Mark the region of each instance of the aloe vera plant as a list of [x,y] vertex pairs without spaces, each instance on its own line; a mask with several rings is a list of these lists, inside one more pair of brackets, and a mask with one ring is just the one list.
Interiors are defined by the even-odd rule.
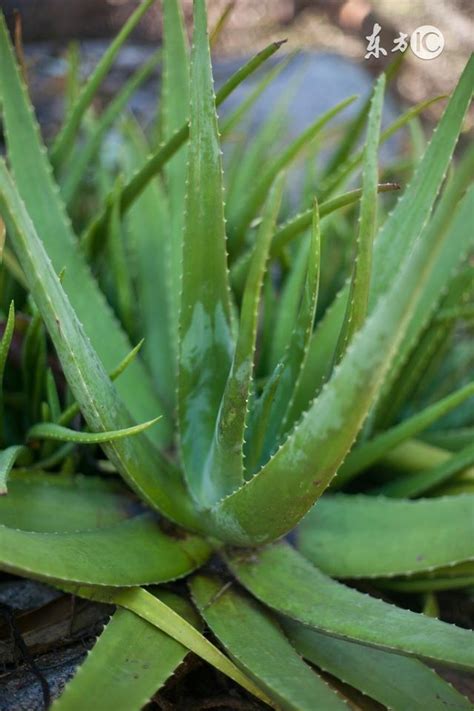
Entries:
[[[58,711],[82,709],[92,693],[101,709],[141,709],[192,651],[255,696],[264,707],[313,711],[353,706],[354,689],[390,709],[470,709],[470,703],[431,668],[433,664],[473,670],[474,648],[471,632],[408,608],[402,593],[410,592],[421,606],[424,594],[474,585],[473,397],[474,384],[466,382],[454,346],[440,363],[440,343],[453,343],[459,323],[468,329],[472,279],[473,151],[469,149],[446,179],[473,90],[474,61],[468,62],[437,129],[403,194],[386,217],[378,194],[394,187],[379,182],[378,153],[386,76],[381,76],[357,123],[367,127],[362,157],[344,136],[306,211],[293,217],[283,200],[287,170],[351,101],[337,105],[268,162],[258,181],[248,179],[252,161],[229,161],[230,182],[225,183],[217,105],[280,47],[278,43],[261,52],[214,94],[205,0],[194,0],[193,46],[189,51],[178,0],[164,0],[163,80],[157,132],[147,137],[131,118],[117,126],[121,143],[111,165],[100,146],[147,66],[98,121],[90,111],[91,101],[121,44],[151,2],[142,3],[80,92],[51,148],[44,146],[2,18],[0,22],[0,97],[7,158],[0,160],[0,213],[7,229],[0,283],[0,306],[5,312],[0,354],[0,570],[50,583],[64,591],[117,606],[87,659],[52,707]],[[336,289],[325,277],[331,235],[348,224],[353,267],[331,304],[319,306]],[[91,180],[73,155],[78,138],[94,162]],[[361,187],[332,195],[363,163]],[[89,215],[78,207],[86,186],[95,206]],[[247,147],[263,154],[273,128]],[[355,579],[384,595],[363,594],[351,582]],[[397,129],[418,113],[413,108],[395,125]],[[93,464],[81,454],[91,444]],[[235,127],[244,110],[226,123]],[[188,578],[188,587],[168,584]]]

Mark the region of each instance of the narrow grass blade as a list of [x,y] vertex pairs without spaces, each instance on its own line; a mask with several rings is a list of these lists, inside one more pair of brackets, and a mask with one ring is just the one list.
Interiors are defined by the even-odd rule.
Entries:
[[206,22],[206,10],[203,0],[198,0],[194,6],[194,46],[191,63],[191,90],[189,160],[188,165],[186,211],[183,244],[182,292],[179,331],[178,411],[181,453],[188,486],[198,502],[212,501],[215,497],[213,482],[203,480],[205,464],[213,438],[218,411],[231,364],[232,350],[230,295],[228,281],[221,159]]
[[335,356],[336,363],[340,361],[344,354],[354,335],[362,326],[367,316],[372,269],[372,260],[373,244],[376,231],[377,215],[378,157],[379,138],[385,85],[385,77],[382,73],[375,87],[369,112],[367,132],[364,155],[363,183],[356,251],[346,311],[340,334]]
[[133,95],[140,86],[145,83],[152,73],[161,57],[161,50],[158,50],[128,80],[99,117],[92,131],[82,143],[71,161],[61,186],[61,194],[66,204],[70,204],[74,199],[85,175],[100,147],[103,139],[109,129],[120,116]]
[[300,552],[326,574],[340,578],[383,577],[420,573],[474,559],[474,496],[460,496],[414,501],[397,501],[371,496],[324,496],[298,527],[297,547]]
[[248,677],[229,659],[186,620],[166,604],[150,593],[140,588],[116,590],[79,588],[73,592],[80,596],[118,605],[134,613],[160,630],[210,664],[262,701],[273,707],[272,702],[256,684]]
[[70,153],[79,130],[82,118],[92,102],[94,97],[112,65],[119,51],[131,33],[155,0],[144,0],[126,22],[102,57],[95,69],[81,90],[71,110],[57,136],[50,150],[50,159],[55,168],[60,167]]
[[126,490],[115,483],[94,477],[77,475],[69,477],[37,471],[17,470],[10,475],[8,496],[0,498],[0,523],[9,528],[40,532],[70,532],[111,526],[135,515],[137,510],[136,503]]
[[107,528],[94,530],[64,533],[35,532],[18,530],[0,525],[0,566],[4,571],[49,582],[72,582],[85,585],[122,586],[148,585],[172,580],[184,576],[206,561],[210,553],[210,548],[204,540],[184,533],[178,538],[166,535],[151,515],[144,515]]
[[208,461],[209,475],[217,500],[237,489],[244,481],[244,466],[243,457],[244,435],[248,404],[253,372],[259,310],[260,295],[268,257],[268,250],[280,206],[284,182],[281,175],[270,194],[259,230],[243,296],[238,337],[230,371],[225,388],[216,423],[214,437]]
[[289,619],[282,619],[281,623],[291,642],[299,653],[311,663],[354,687],[393,711],[424,711],[428,708],[432,711],[445,711],[450,708],[460,711],[468,711],[471,707],[470,702],[453,687],[420,661],[321,634]]
[[[188,651],[185,647],[132,612],[118,608],[74,677],[66,686],[60,697],[52,704],[51,711],[82,711],[85,699],[94,699],[94,705],[102,711],[140,711],[182,663]],[[166,592],[160,594],[161,600],[178,614],[195,626],[199,625],[198,617],[189,603],[175,595]]]
[[[107,431],[120,429],[133,425],[129,414],[116,392],[96,353],[86,335],[36,232],[3,163],[0,162],[0,210],[9,225],[11,237],[24,270],[29,276],[31,291],[60,359],[63,370],[73,393],[79,404],[89,426],[94,431]],[[196,519],[191,503],[180,479],[154,447],[144,434],[110,443],[104,446],[108,455],[124,478],[151,506],[158,508],[173,520],[178,520],[192,529]]]
[[4,434],[4,415],[3,392],[3,384],[5,368],[8,355],[11,345],[15,324],[15,313],[13,301],[10,305],[4,331],[1,339],[0,340],[0,445],[3,441]]
[[276,158],[270,164],[263,172],[256,185],[245,198],[233,232],[233,242],[237,247],[241,246],[245,232],[263,203],[270,187],[278,173],[287,168],[298,156],[301,152],[317,135],[326,124],[353,102],[355,97],[350,97],[337,105],[324,114],[309,127]]
[[[57,274],[65,269],[64,287],[73,306],[106,369],[110,369],[130,351],[130,346],[115,317],[93,278],[84,258],[80,253],[56,185],[53,180],[38,128],[32,114],[32,109],[15,63],[4,21],[0,17],[0,64],[4,69],[0,74],[0,100],[3,105],[3,118],[9,163],[19,192],[25,202],[29,214]],[[161,406],[154,392],[151,381],[142,363],[137,360],[130,368],[118,384],[118,390],[130,409],[133,416],[139,421],[148,420],[161,414]],[[165,422],[154,433],[160,443],[168,443],[170,434],[169,423]]]
[[11,472],[17,460],[27,449],[21,445],[14,445],[0,451],[0,496],[6,495],[8,492],[7,483]]
[[474,383],[470,383],[454,393],[430,406],[413,416],[369,441],[362,444],[351,452],[338,473],[334,486],[339,487],[345,484],[362,471],[371,466],[392,449],[407,440],[414,437],[454,409],[467,399],[474,395]]
[[332,636],[402,654],[417,656],[431,662],[437,662],[468,670],[474,667],[473,633],[468,631],[410,611],[396,607],[347,587],[333,580],[322,573],[286,543],[277,543],[258,552],[253,551],[249,554],[235,553],[227,558],[231,568],[241,583],[262,602],[286,616],[308,627]]
[[190,586],[193,599],[210,628],[236,662],[241,667],[262,686],[278,707],[295,711],[314,711],[315,707],[327,711],[348,709],[345,702],[308,666],[300,658],[282,632],[278,624],[261,605],[233,585],[226,584],[224,580],[216,577],[198,575],[191,580]]

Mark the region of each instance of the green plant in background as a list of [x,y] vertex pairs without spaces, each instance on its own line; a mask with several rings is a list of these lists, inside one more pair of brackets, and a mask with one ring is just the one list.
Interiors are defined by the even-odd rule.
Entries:
[[[319,118],[285,150],[274,151],[278,122],[268,126],[230,163],[225,204],[217,105],[279,48],[272,44],[241,69],[214,95],[204,0],[195,0],[193,44],[189,59],[178,0],[164,0],[163,70],[159,121],[148,139],[130,118],[120,125],[111,149],[103,142],[135,87],[147,76],[156,57],[129,82],[101,118],[94,117],[90,103],[121,45],[152,1],[146,0],[134,14],[83,87],[71,71],[69,113],[49,152],[44,148],[3,22],[0,28],[0,89],[7,160],[0,163],[0,212],[6,226],[0,296],[7,317],[0,347],[1,431],[0,569],[49,583],[74,594],[118,606],[82,667],[52,708],[80,710],[91,692],[98,709],[140,709],[192,650],[274,709],[338,709],[351,702],[352,686],[389,708],[469,709],[471,704],[431,669],[430,663],[473,669],[472,633],[435,619],[436,591],[473,586],[473,414],[468,405],[474,385],[463,380],[470,359],[462,335],[469,327],[473,269],[468,260],[474,205],[472,148],[445,178],[472,93],[474,62],[470,60],[407,187],[386,218],[377,217],[377,193],[393,186],[378,184],[378,144],[416,116],[427,103],[409,111],[382,135],[380,128],[385,76],[345,133],[325,172],[309,180],[312,205],[296,217],[282,200],[286,171],[301,154],[312,155],[328,123],[350,103],[350,98]],[[335,234],[354,255],[348,282],[340,288],[339,273],[328,277]],[[265,77],[245,105],[219,124],[222,138],[230,136],[268,81]],[[343,584],[345,579],[370,581],[371,590],[384,590],[384,601]],[[418,594],[427,614],[405,609],[403,592]],[[362,188],[335,194],[363,165]],[[108,460],[84,455],[80,444],[100,444]],[[356,138],[366,124],[365,148],[359,155]],[[342,689],[317,669],[347,683]],[[346,211],[359,202],[359,221]],[[202,635],[207,624],[219,646]],[[188,577],[188,587],[168,584]]]

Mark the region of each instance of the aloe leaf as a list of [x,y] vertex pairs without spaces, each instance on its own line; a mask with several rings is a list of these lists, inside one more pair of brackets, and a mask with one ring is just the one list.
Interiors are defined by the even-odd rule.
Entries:
[[244,200],[239,214],[236,219],[236,224],[233,233],[233,241],[237,248],[241,245],[245,232],[264,201],[269,189],[277,174],[288,167],[298,156],[301,152],[317,135],[325,125],[354,101],[355,97],[349,97],[322,115],[299,136],[276,158],[270,164],[263,172],[253,189]]
[[72,202],[83,179],[99,148],[106,133],[121,114],[135,92],[150,76],[161,56],[161,50],[158,50],[131,76],[100,116],[91,132],[74,155],[74,160],[71,160],[61,186],[61,193],[64,201],[68,204]]
[[213,440],[215,424],[230,367],[233,347],[227,264],[221,156],[218,133],[206,21],[206,10],[203,0],[199,0],[194,7],[194,48],[192,54],[190,84],[190,133],[185,226],[183,240],[182,292],[179,331],[178,417],[182,460],[188,485],[197,501],[203,502],[214,499],[214,483],[204,479],[205,463]]
[[296,647],[297,651],[310,662],[374,699],[385,707],[398,711],[424,711],[428,708],[434,711],[444,711],[448,708],[467,711],[471,708],[470,702],[434,671],[420,661],[321,634],[289,619],[282,619],[281,623],[292,644]]
[[308,666],[304,663],[283,634],[278,624],[259,603],[246,595],[234,585],[229,586],[221,578],[198,575],[189,582],[193,599],[210,628],[239,666],[259,683],[280,708],[296,711],[314,711],[315,707],[327,710],[347,708],[345,702]]
[[253,594],[264,603],[284,615],[313,629],[335,637],[403,654],[416,656],[432,662],[438,662],[468,670],[474,668],[474,653],[472,632],[396,607],[347,587],[326,576],[286,543],[277,543],[257,552],[228,554],[227,559],[232,570],[240,582]]
[[[106,368],[110,369],[130,351],[130,346],[92,276],[84,259],[78,250],[77,243],[58,193],[41,141],[38,127],[33,118],[31,106],[14,60],[4,21],[0,17],[0,63],[4,70],[0,74],[0,100],[3,105],[3,117],[9,161],[20,194],[27,204],[27,209],[57,274],[65,268],[64,287],[77,314]],[[144,421],[161,414],[161,407],[142,363],[137,360],[130,368],[118,384],[118,390],[137,421]],[[154,433],[160,443],[169,441],[170,432],[166,422]]]
[[474,446],[472,442],[464,448],[436,466],[430,469],[423,471],[405,475],[379,487],[378,491],[384,495],[390,497],[400,498],[420,496],[448,482],[457,474],[470,467],[474,466]]
[[22,445],[14,445],[0,451],[0,496],[6,495],[8,493],[7,482],[10,474],[17,460],[26,450]]
[[[74,677],[66,686],[60,697],[52,704],[51,711],[81,711],[84,706],[84,699],[94,699],[95,706],[103,711],[140,711],[157,691],[176,670],[183,661],[188,651],[185,647],[138,616],[127,610],[118,608]],[[163,602],[196,627],[199,623],[196,613],[187,601],[171,593],[163,592],[159,594]]]
[[18,530],[0,525],[0,563],[2,570],[48,582],[72,582],[89,585],[114,586],[130,586],[155,584],[182,577],[206,561],[210,553],[210,547],[202,539],[184,534],[177,539],[162,532],[157,522],[149,515],[143,515],[110,527],[93,530],[63,533],[37,532]]
[[259,230],[243,296],[238,337],[230,371],[225,388],[216,423],[215,432],[208,463],[208,474],[217,500],[241,486],[244,480],[243,450],[245,425],[253,370],[260,296],[268,255],[268,250],[281,202],[283,187],[283,176],[280,176],[270,194]]
[[186,620],[166,604],[149,592],[139,588],[115,590],[96,588],[80,588],[74,590],[75,594],[91,599],[118,605],[134,613],[175,640],[220,671],[262,701],[272,706],[272,702],[256,684],[250,679],[229,659]]
[[414,501],[399,501],[370,496],[351,496],[338,495],[323,497],[304,519],[297,529],[297,547],[300,552],[326,574],[340,578],[381,577],[419,573],[474,559],[474,496],[460,496]]
[[119,179],[116,187],[110,221],[107,246],[107,254],[110,272],[116,304],[116,310],[125,331],[131,338],[134,334],[135,316],[135,301],[130,266],[129,268],[130,259],[125,243],[119,205],[119,194],[121,182]]
[[[160,399],[166,406],[169,413],[173,413],[176,388],[176,346],[173,342],[171,315],[171,283],[174,279],[170,266],[169,204],[160,179],[156,178],[147,187],[133,205],[126,216],[125,223],[128,234],[130,249],[137,273],[135,288],[137,296],[137,314],[140,321],[140,331],[145,334],[144,358],[151,373]],[[149,154],[149,147],[138,126],[133,122],[126,122],[123,145],[120,157],[125,169],[126,175],[133,175]]]
[[60,167],[70,153],[79,130],[82,118],[91,104],[94,97],[112,65],[119,51],[131,33],[155,0],[144,0],[129,18],[101,58],[95,69],[81,90],[69,114],[55,139],[50,151],[50,158],[54,167]]
[[[161,115],[163,136],[167,141],[188,121],[190,98],[190,74],[188,46],[180,2],[176,0],[166,0],[163,5],[163,28],[164,40],[163,63],[163,74],[161,94]],[[171,349],[173,363],[177,363],[178,343],[178,331],[183,255],[184,203],[185,205],[188,150],[186,145],[168,161],[165,167],[165,176],[167,185],[169,202],[169,233],[165,242],[165,246],[169,267],[167,278],[169,291],[168,299],[170,303]],[[176,392],[176,373],[174,367],[171,379],[171,384]]]
[[371,466],[385,455],[390,450],[407,440],[414,437],[451,411],[474,394],[474,383],[471,383],[423,410],[410,418],[382,433],[371,440],[362,444],[351,452],[339,471],[335,485],[339,487],[349,481],[360,472]]
[[[441,231],[436,234],[436,239],[420,239],[406,259],[391,288],[380,301],[370,317],[354,338],[350,348],[319,396],[314,401],[300,422],[274,456],[245,486],[225,499],[214,508],[214,520],[229,530],[229,521],[234,521],[233,534],[243,541],[257,543],[275,538],[292,529],[329,484],[347,453],[378,396],[392,360],[403,337],[407,326],[420,301],[434,265],[446,239],[455,237],[452,250],[461,249],[464,235],[450,234]],[[295,486],[298,490],[298,497],[294,496]]]
[[8,496],[0,498],[0,523],[6,527],[39,532],[70,532],[111,526],[136,514],[136,504],[129,494],[114,483],[96,477],[76,475],[72,477],[59,476],[38,471],[33,473],[23,470],[14,470],[10,475]]
[[[284,247],[310,227],[313,221],[314,209],[310,208],[279,226],[276,231],[270,249],[271,257],[280,256]],[[348,192],[319,204],[320,220],[338,210],[356,203],[361,199],[362,189],[356,189]],[[246,275],[251,254],[251,250],[247,250],[234,261],[231,268],[231,281],[234,288],[239,292]],[[378,193],[399,190],[399,185],[392,183],[383,183],[378,185]]]
[[[24,270],[29,276],[31,291],[60,359],[63,370],[73,393],[80,406],[90,428],[94,431],[114,430],[133,425],[127,410],[118,396],[99,359],[84,331],[50,262],[4,165],[0,161],[0,209],[9,227],[9,233]],[[196,520],[190,501],[177,474],[171,475],[171,468],[144,434],[103,445],[107,453],[121,474],[129,483],[150,505],[163,511],[173,520],[178,520],[192,528]]]
[[55,423],[48,422],[36,424],[29,429],[28,434],[28,440],[34,440],[41,439],[65,442],[71,442],[79,444],[100,444],[112,442],[127,437],[139,434],[144,431],[157,422],[159,418],[149,422],[118,430],[101,432],[89,432],[73,430]]
[[288,428],[287,416],[291,409],[293,392],[303,366],[307,354],[315,317],[319,286],[320,262],[320,232],[318,207],[315,201],[313,223],[309,247],[307,271],[298,312],[289,343],[282,359],[282,369],[276,386],[265,427],[266,431],[263,461],[267,459],[277,446],[282,436]]
[[[430,214],[450,163],[456,141],[461,129],[465,113],[471,99],[474,70],[474,58],[471,58],[466,67],[439,124],[411,182],[384,224],[375,241],[372,284],[371,289],[371,307],[375,307],[376,297],[389,288],[399,271],[400,263],[420,234]],[[346,306],[348,290],[345,286],[341,291],[315,332],[299,394],[300,411],[307,407],[312,393],[317,392],[328,375],[327,366],[335,349]],[[464,252],[456,247],[457,252],[451,253],[460,261]],[[450,273],[448,269],[442,268],[446,279]],[[449,251],[449,239],[445,250]]]
[[373,244],[376,231],[377,213],[378,157],[379,138],[385,86],[385,77],[382,73],[375,87],[369,112],[367,132],[364,155],[363,183],[355,259],[350,286],[346,312],[340,333],[335,358],[336,362],[340,361],[352,339],[354,335],[362,326],[367,316],[372,268],[372,260]]
[[[339,167],[336,171],[327,174],[326,178],[321,185],[321,194],[326,197],[330,194],[346,180],[358,167],[362,163],[365,151],[361,150],[353,156],[349,156]],[[401,129],[419,116],[424,111],[435,103],[447,97],[441,95],[421,102],[412,107],[402,114],[389,126],[380,134],[380,142],[381,146],[385,142]]]
[[[154,177],[159,174],[166,164],[189,138],[189,124],[184,124],[172,137],[157,150],[123,188],[121,203],[122,214],[127,211]],[[216,95],[216,107],[223,103],[234,90],[280,48],[283,42],[273,42],[257,54],[237,71],[219,90]],[[86,242],[93,242],[100,237],[107,228],[111,204],[110,199],[106,204],[104,210],[99,214],[88,228],[84,238]]]

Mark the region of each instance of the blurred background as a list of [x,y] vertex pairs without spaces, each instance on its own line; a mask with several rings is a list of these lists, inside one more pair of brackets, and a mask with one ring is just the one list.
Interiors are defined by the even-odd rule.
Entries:
[[[474,36],[474,7],[471,0],[304,0],[219,0],[208,0],[210,24],[214,24],[230,4],[232,8],[215,49],[216,56],[238,58],[253,52],[273,39],[288,38],[288,49],[303,48],[313,51],[339,54],[363,65],[366,72],[375,73],[395,55],[391,51],[394,39],[401,32],[409,35],[420,25],[433,25],[443,32],[445,47],[440,56],[428,61],[419,59],[409,50],[394,89],[406,101],[414,103],[433,95],[450,92],[473,48]],[[137,4],[137,0],[0,0],[0,4],[12,27],[14,10],[21,13],[24,43],[28,46],[45,42],[42,52],[51,55],[60,55],[65,44],[72,40],[103,40],[112,37]],[[135,43],[159,44],[161,34],[160,1],[158,0],[135,34]],[[367,39],[376,22],[381,26],[381,46],[386,48],[387,56],[365,58]],[[189,25],[193,0],[183,0],[184,11]],[[438,104],[430,109],[433,118],[441,111],[442,105]],[[56,80],[61,78],[60,68],[50,69]],[[32,53],[32,62],[41,60],[41,52]]]

